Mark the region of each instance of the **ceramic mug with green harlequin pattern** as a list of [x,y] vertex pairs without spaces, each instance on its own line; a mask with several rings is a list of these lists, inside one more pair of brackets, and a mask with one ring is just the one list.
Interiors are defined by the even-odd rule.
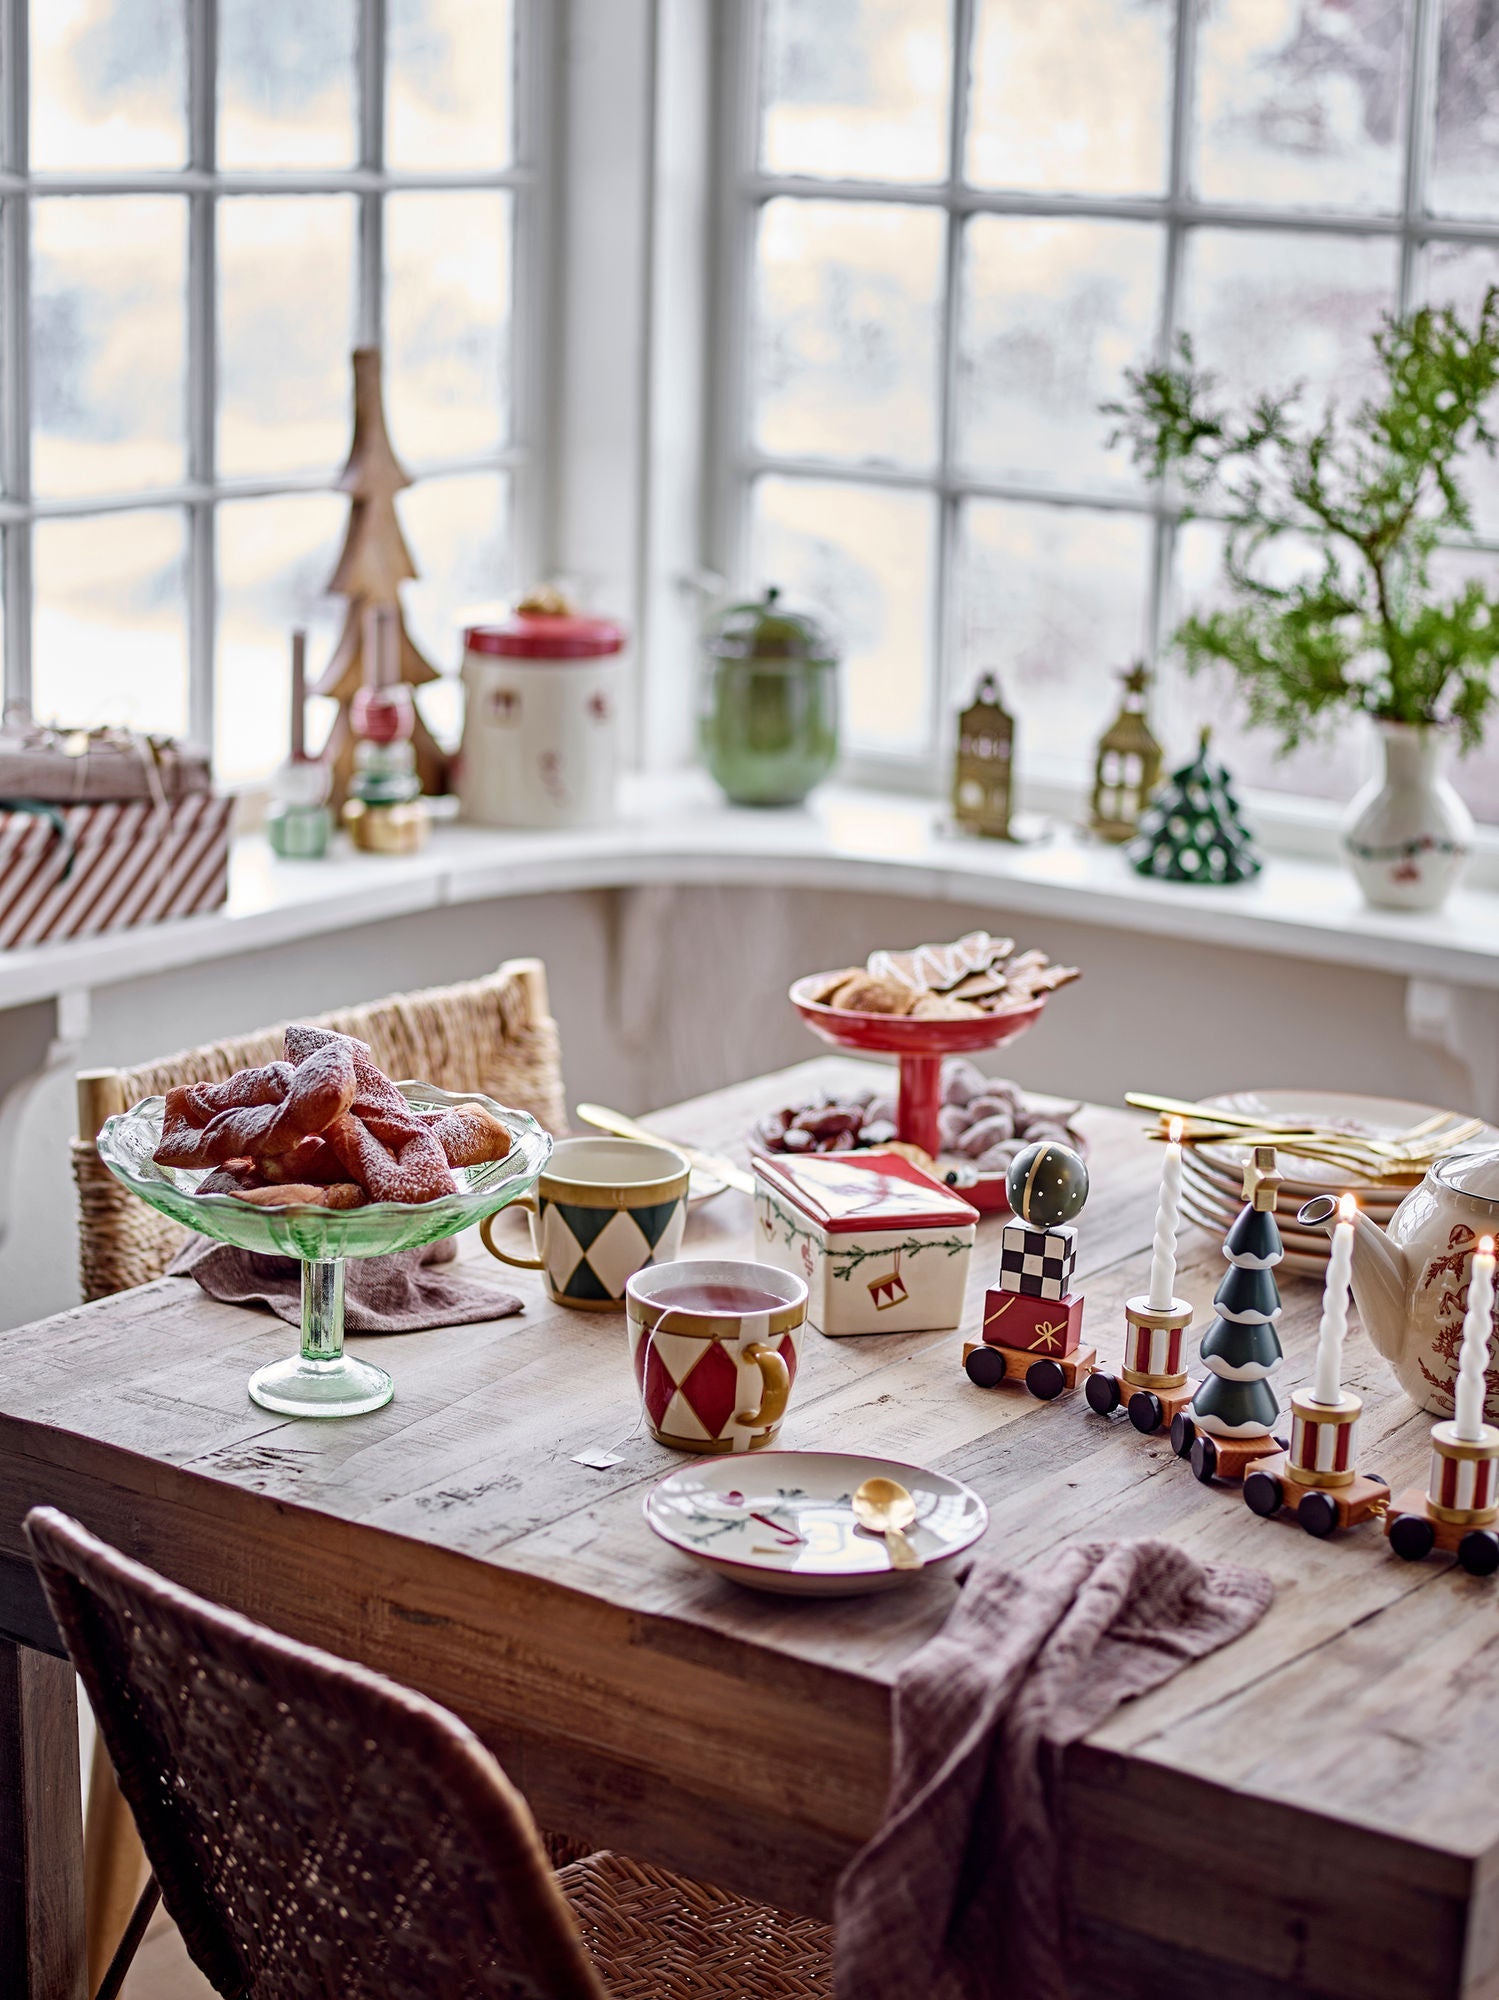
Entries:
[[627,1280],[648,1265],[668,1262],[678,1257],[685,1223],[690,1168],[685,1156],[665,1144],[612,1137],[580,1137],[558,1141],[533,1194],[510,1205],[530,1209],[533,1256],[527,1257],[503,1248],[494,1240],[494,1216],[480,1225],[484,1246],[501,1262],[542,1272],[549,1296],[559,1305],[590,1310],[619,1310],[623,1305]]

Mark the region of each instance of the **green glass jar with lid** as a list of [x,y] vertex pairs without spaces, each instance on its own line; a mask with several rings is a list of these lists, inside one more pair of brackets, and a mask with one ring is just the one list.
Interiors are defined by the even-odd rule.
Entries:
[[813,615],[784,608],[774,586],[758,601],[733,605],[712,620],[706,632],[700,738],[703,757],[711,774],[733,803],[770,806],[799,804],[828,773],[836,760],[838,744],[838,653],[828,631]]

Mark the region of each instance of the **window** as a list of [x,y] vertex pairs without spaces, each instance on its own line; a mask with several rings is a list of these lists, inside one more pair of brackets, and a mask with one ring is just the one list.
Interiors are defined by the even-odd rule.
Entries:
[[[541,241],[535,105],[548,10],[538,0],[35,0],[4,8],[6,102],[0,196],[3,237],[3,490],[5,691],[45,721],[128,723],[212,742],[222,781],[262,778],[285,753],[288,630],[311,624],[311,667],[322,666],[342,607],[323,596],[348,512],[334,486],[351,429],[349,351],[356,342],[383,346],[386,411],[397,450],[419,481],[400,505],[421,578],[404,598],[413,635],[438,666],[456,666],[455,611],[531,566],[515,538],[532,519],[538,443],[521,418],[545,404],[533,386],[541,342],[510,301],[545,291],[524,277]],[[441,727],[444,689],[428,714]]]
[[[725,91],[727,356],[721,386],[719,562],[742,581],[772,580],[820,602],[841,628],[849,664],[847,740],[865,770],[936,774],[955,712],[984,666],[996,665],[1019,721],[1019,760],[1034,774],[1079,777],[1114,703],[1110,676],[1141,652],[1163,659],[1180,612],[1217,588],[1217,534],[1211,522],[1182,523],[1106,444],[1099,403],[1120,390],[1122,371],[1183,329],[1235,391],[1301,376],[1316,398],[1358,390],[1378,315],[1430,299],[1471,304],[1499,274],[1499,26],[1484,0],[766,0],[742,0],[725,73],[745,88]],[[1280,761],[1270,743],[1238,735],[1229,754],[1249,782],[1342,798],[1361,774],[1356,731],[1336,746]],[[1229,705],[1224,692],[1165,663],[1156,708],[1176,747]],[[1469,472],[1480,537],[1450,561],[1491,567],[1499,550],[1499,469],[1483,458]],[[1486,818],[1499,820],[1499,752],[1469,759],[1459,781]]]

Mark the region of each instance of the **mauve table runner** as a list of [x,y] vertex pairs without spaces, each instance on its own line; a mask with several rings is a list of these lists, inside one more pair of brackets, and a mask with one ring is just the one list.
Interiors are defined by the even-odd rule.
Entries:
[[1253,1627],[1271,1600],[1271,1580],[1259,1571],[1230,1564],[1203,1565],[1165,1540],[1076,1545],[1026,1571],[1011,1572],[992,1560],[978,1559],[943,1630],[905,1664],[894,1690],[892,1782],[882,1827],[845,1873],[837,1891],[837,2000],[1067,2000],[1061,1855],[1051,1793],[1054,1752],[1098,1725],[1124,1700],[1142,1694]]

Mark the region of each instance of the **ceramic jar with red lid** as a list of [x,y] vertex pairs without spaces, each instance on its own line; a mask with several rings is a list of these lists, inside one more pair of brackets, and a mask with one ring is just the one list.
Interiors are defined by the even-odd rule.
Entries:
[[617,657],[625,643],[624,627],[607,617],[577,613],[556,593],[546,590],[521,601],[506,620],[467,629],[463,673],[467,701],[457,784],[465,821],[533,829],[600,825],[613,818],[616,769]]

